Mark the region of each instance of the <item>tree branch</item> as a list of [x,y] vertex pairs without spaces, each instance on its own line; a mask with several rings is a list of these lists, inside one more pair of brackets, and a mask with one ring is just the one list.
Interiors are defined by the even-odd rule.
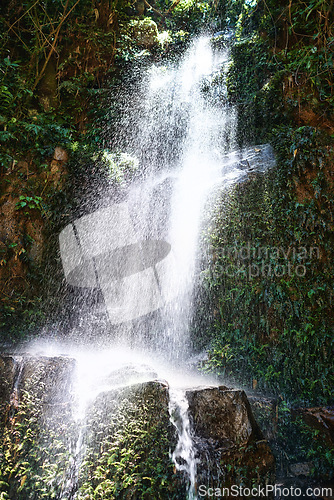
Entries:
[[33,92],[41,79],[44,73],[48,63],[55,49],[57,41],[61,27],[64,22],[76,6],[80,1],[81,0],[77,0],[77,1],[72,7],[66,15],[65,14],[68,6],[69,0],[67,0],[64,9],[63,15],[59,24],[55,32],[55,37],[48,55],[40,72],[36,79],[34,85],[32,86],[32,90]]

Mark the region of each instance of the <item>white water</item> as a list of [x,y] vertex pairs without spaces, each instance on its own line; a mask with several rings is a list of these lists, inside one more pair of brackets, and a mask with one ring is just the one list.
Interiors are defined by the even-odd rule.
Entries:
[[188,500],[193,500],[197,499],[196,488],[196,477],[198,460],[196,458],[196,450],[193,441],[193,435],[188,412],[189,405],[186,396],[185,391],[181,389],[171,389],[169,393],[170,397],[169,409],[171,417],[171,421],[177,429],[178,437],[177,445],[171,456],[177,470],[180,471],[185,471],[189,480],[188,491]]
[[100,288],[104,301],[104,306],[112,326],[110,334],[116,344],[164,352],[164,358],[181,363],[192,353],[189,329],[193,311],[193,291],[202,219],[206,203],[216,185],[232,183],[245,173],[237,166],[234,150],[235,114],[233,108],[223,104],[225,87],[220,75],[228,63],[228,50],[215,52],[210,45],[210,38],[196,39],[180,61],[162,65],[153,65],[142,77],[142,82],[125,103],[117,125],[118,133],[110,138],[110,148],[124,151],[138,158],[141,178],[129,188],[121,203],[106,204],[106,199],[101,198],[100,203],[94,198],[94,206],[100,208],[76,220],[62,231],[60,237],[61,255],[66,278],[71,285]]
[[[228,62],[228,51],[214,54],[208,38],[200,38],[193,43],[180,62],[165,67],[153,66],[143,78],[144,99],[139,105],[139,110],[127,109],[119,128],[129,125],[126,134],[130,152],[135,152],[146,173],[144,178],[130,189],[126,201],[127,221],[115,232],[127,242],[160,240],[170,243],[171,251],[163,267],[151,265],[160,280],[157,293],[144,287],[151,283],[156,287],[156,276],[146,274],[139,282],[131,275],[128,281],[112,282],[107,260],[96,261],[95,266],[110,319],[118,317],[122,304],[126,302],[125,318],[136,317],[136,308],[144,303],[153,314],[136,322],[128,321],[118,327],[118,332],[103,341],[104,349],[98,349],[96,345],[83,347],[48,345],[47,355],[65,353],[77,359],[77,374],[75,386],[76,418],[83,428],[86,409],[101,391],[124,385],[158,378],[167,380],[170,386],[170,403],[171,419],[178,431],[178,444],[171,456],[178,470],[184,470],[189,478],[188,499],[196,499],[196,473],[197,463],[184,388],[209,382],[187,370],[186,362],[191,355],[190,324],[193,312],[194,284],[203,212],[207,201],[215,186],[232,183],[244,174],[235,166],[234,143],[235,115],[233,109],[218,102],[224,91],[224,85],[217,86],[215,92],[206,95],[203,89]],[[92,217],[90,225],[77,223],[83,251],[85,240],[93,247],[106,245],[105,237],[116,229],[107,221]],[[121,265],[138,267],[144,257],[139,251],[125,258]],[[81,459],[82,431],[78,439],[77,460]],[[46,352],[40,343],[34,350]],[[126,368],[124,378],[117,377]]]
[[[172,349],[179,348],[185,353],[189,347],[189,325],[193,311],[193,287],[199,236],[203,211],[207,199],[214,186],[222,181],[222,177],[233,178],[238,176],[239,172],[228,167],[224,168],[221,158],[234,144],[233,136],[235,117],[231,108],[217,106],[216,102],[211,104],[203,93],[202,88],[203,84],[211,80],[216,71],[220,71],[228,61],[228,51],[214,55],[208,38],[202,38],[194,42],[174,76],[174,81],[178,86],[174,93],[174,104],[181,108],[187,106],[188,119],[187,131],[182,144],[182,152],[179,163],[171,203],[170,227],[168,238],[171,244],[175,257],[177,272],[170,274],[169,288],[174,291],[170,294],[179,298],[165,309],[168,317],[172,319],[164,333]],[[153,89],[157,86],[153,78]],[[160,93],[165,90],[160,87]]]

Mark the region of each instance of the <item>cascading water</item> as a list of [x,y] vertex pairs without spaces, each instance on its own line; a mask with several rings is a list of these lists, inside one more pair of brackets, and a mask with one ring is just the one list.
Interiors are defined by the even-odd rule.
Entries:
[[[206,202],[216,186],[234,182],[244,174],[238,163],[238,154],[234,152],[235,113],[232,108],[222,102],[224,83],[220,81],[221,69],[228,64],[228,50],[213,51],[208,37],[196,39],[181,60],[164,66],[153,65],[143,76],[140,95],[136,108],[126,105],[118,125],[118,134],[109,140],[138,158],[143,176],[129,188],[126,197],[122,202],[108,207],[102,199],[99,209],[82,217],[64,229],[60,236],[61,253],[66,278],[69,283],[78,287],[100,288],[110,321],[110,339],[103,342],[110,346],[105,351],[89,348],[78,353],[73,346],[67,353],[77,358],[76,400],[78,405],[77,417],[83,428],[87,406],[101,391],[139,381],[163,378],[169,381],[171,419],[178,431],[179,439],[172,456],[177,469],[185,471],[189,478],[188,499],[196,499],[196,455],[192,440],[192,430],[184,388],[192,384],[186,377],[185,362],[192,354],[189,330],[193,312],[194,282],[202,217]],[[120,378],[114,373],[125,367],[127,375]],[[79,435],[77,448],[83,445],[83,430]],[[76,449],[77,462],[81,460],[82,450]],[[65,491],[74,491],[76,485],[68,484]],[[76,482],[79,463],[73,467]]]
[[[176,341],[183,347],[182,351],[186,354],[189,340],[189,322],[192,316],[193,304],[192,304],[194,277],[198,247],[199,232],[204,205],[210,192],[217,181],[221,181],[224,166],[221,162],[221,157],[233,143],[234,121],[233,109],[220,106],[206,98],[203,88],[205,84],[209,85],[216,72],[228,61],[227,51],[214,55],[208,38],[201,38],[193,44],[176,73],[176,82],[178,82],[178,91],[174,93],[174,103],[180,108],[186,107],[188,120],[186,133],[182,143],[182,149],[172,196],[169,239],[177,261],[177,273],[171,273],[170,287],[174,290],[172,295],[183,299],[172,302],[166,309],[168,317],[172,319],[164,333],[173,349]],[[174,340],[171,343],[169,337]]]
[[80,218],[63,230],[60,237],[63,264],[67,281],[76,286],[100,288],[111,324],[119,326],[114,328],[115,340],[120,343],[161,352],[170,360],[185,359],[192,352],[189,340],[189,322],[192,315],[192,295],[200,225],[204,206],[209,194],[217,183],[234,179],[242,173],[226,155],[233,149],[235,116],[232,108],[220,102],[224,89],[219,80],[222,67],[228,63],[228,51],[213,53],[209,37],[196,40],[179,63],[151,67],[144,76],[140,95],[144,96],[133,110],[131,103],[124,107],[118,130],[126,130],[126,137],[118,137],[119,147],[125,148],[139,159],[143,174],[140,181],[132,185],[122,202],[106,207],[101,199],[101,209]]
[[[102,247],[107,232],[112,233],[120,249],[115,263],[126,271],[131,268],[135,271],[124,279],[128,282],[117,281],[110,273],[106,259],[95,258],[94,271],[101,286],[110,320],[117,323],[133,318],[141,307],[147,312],[156,312],[151,319],[134,325],[128,322],[121,326],[117,341],[126,346],[130,342],[141,350],[152,351],[166,362],[181,367],[191,352],[189,329],[193,305],[193,286],[202,213],[206,201],[215,184],[235,179],[241,171],[231,167],[226,156],[234,147],[234,112],[230,107],[219,104],[215,95],[207,96],[204,87],[210,86],[215,76],[228,62],[228,50],[214,54],[208,38],[200,38],[194,42],[181,61],[169,66],[152,66],[143,79],[145,98],[136,113],[131,109],[124,110],[123,121],[129,125],[129,115],[134,115],[131,125],[136,127],[132,135],[127,128],[128,147],[145,163],[146,178],[130,189],[125,204],[109,211],[102,210],[76,223],[76,235],[83,253],[96,243]],[[196,499],[196,454],[192,442],[192,434],[187,401],[183,390],[174,388],[170,375],[165,375],[171,385],[170,400],[172,420],[179,434],[178,445],[171,456],[178,470],[183,470],[189,477],[188,499]],[[82,420],[89,399],[105,388],[106,376],[111,369],[110,356],[99,355],[97,369],[92,377],[92,357],[84,363],[79,357],[78,390]],[[157,243],[163,241],[171,247],[166,259],[157,254]],[[121,219],[121,231],[109,222],[112,217]],[[125,253],[121,241],[126,245],[134,245],[134,251]],[[151,294],[151,287],[156,287],[156,280],[161,298]],[[148,265],[155,270],[150,277],[140,276],[147,271]],[[154,247],[147,247],[147,242],[156,242]],[[177,385],[185,383],[182,374]],[[152,255],[145,264],[147,254],[151,251]],[[127,361],[134,356],[125,354]],[[116,301],[113,295],[118,286]],[[218,92],[224,91],[221,84]],[[82,453],[77,449],[77,458]],[[165,267],[158,266],[165,261]],[[82,441],[81,431],[78,443]],[[112,256],[115,262],[115,249]]]
[[194,500],[197,498],[196,491],[196,470],[197,466],[196,451],[193,442],[192,430],[188,413],[188,402],[184,390],[180,389],[171,389],[169,393],[170,395],[170,402],[169,406],[171,418],[171,421],[174,425],[178,434],[178,440],[177,445],[171,456],[177,470],[185,472],[189,480],[188,493],[188,500]]
[[15,359],[15,368],[14,383],[11,394],[10,405],[10,414],[11,418],[15,413],[15,409],[16,411],[19,401],[19,389],[23,371],[23,367],[24,365],[22,359],[22,357],[19,357]]

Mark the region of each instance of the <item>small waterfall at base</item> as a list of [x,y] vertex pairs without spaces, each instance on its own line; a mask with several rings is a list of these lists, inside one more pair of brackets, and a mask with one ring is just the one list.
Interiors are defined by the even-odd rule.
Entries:
[[197,467],[196,450],[193,443],[191,426],[188,413],[189,405],[184,390],[180,389],[172,389],[169,391],[170,399],[169,406],[171,422],[172,422],[176,429],[178,434],[178,440],[177,445],[171,456],[177,470],[185,472],[189,480],[188,493],[188,500],[197,500],[196,487],[196,473]]
[[10,409],[9,414],[10,418],[13,418],[17,409],[19,402],[19,390],[23,371],[24,365],[22,357],[21,356],[15,358],[15,366],[14,383],[12,389],[10,400]]

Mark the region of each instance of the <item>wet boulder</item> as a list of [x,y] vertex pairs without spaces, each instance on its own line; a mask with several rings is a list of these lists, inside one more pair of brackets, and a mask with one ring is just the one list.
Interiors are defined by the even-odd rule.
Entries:
[[186,497],[186,486],[174,472],[174,467],[170,457],[170,451],[176,444],[176,433],[169,416],[169,407],[168,384],[162,381],[151,381],[100,393],[87,412],[83,437],[85,456],[81,464],[78,479],[78,498],[92,498],[103,490],[104,498],[167,498],[171,500]]
[[249,483],[265,484],[274,480],[275,465],[273,456],[267,442],[264,438],[254,418],[245,392],[241,390],[232,390],[225,387],[210,387],[187,391],[186,395],[189,403],[189,413],[193,428],[194,442],[197,452],[198,463],[197,468],[197,485],[208,485],[215,488],[220,488],[234,484]]

